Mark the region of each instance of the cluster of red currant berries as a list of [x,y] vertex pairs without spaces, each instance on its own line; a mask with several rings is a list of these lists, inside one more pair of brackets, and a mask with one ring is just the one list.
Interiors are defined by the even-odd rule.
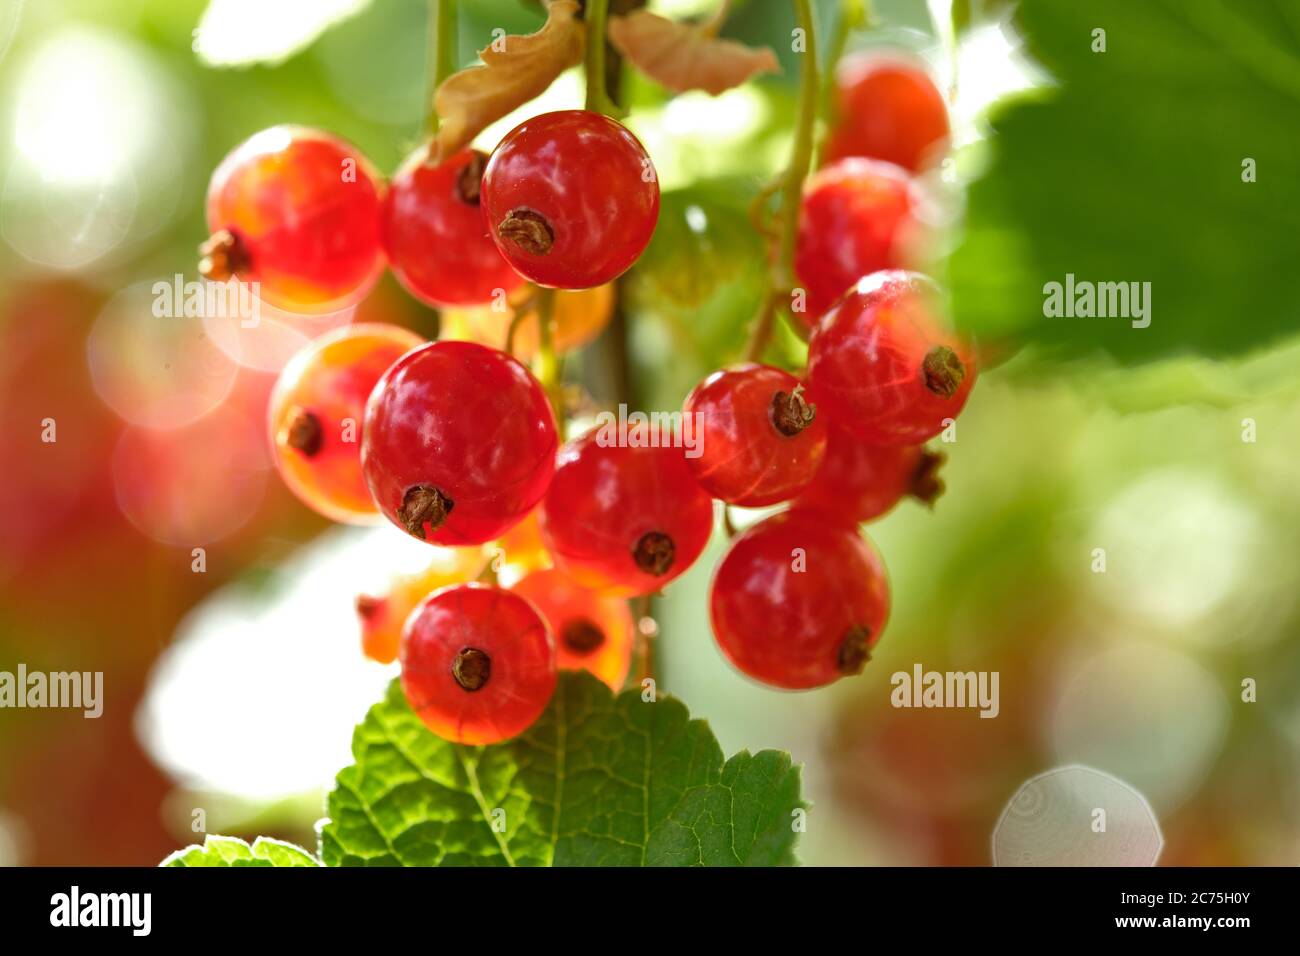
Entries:
[[[401,658],[403,686],[415,711],[438,735],[464,743],[489,743],[518,735],[542,713],[555,689],[557,668],[586,668],[617,689],[629,672],[635,626],[625,598],[656,593],[690,567],[705,549],[714,525],[714,498],[736,506],[791,505],[735,537],[712,582],[711,618],[721,650],[742,672],[777,687],[812,688],[861,669],[885,622],[890,600],[881,561],[856,526],[884,513],[909,492],[930,501],[938,490],[934,456],[920,447],[961,410],[976,374],[970,350],[939,323],[928,279],[900,270],[920,202],[906,170],[880,159],[876,140],[888,143],[891,159],[916,163],[947,134],[942,99],[936,99],[942,129],[923,143],[916,97],[855,94],[866,79],[848,72],[830,155],[841,157],[809,179],[804,197],[796,269],[808,293],[811,337],[806,375],[752,363],[715,371],[690,393],[683,409],[698,425],[698,458],[671,441],[608,442],[595,430],[560,447],[551,401],[528,367],[504,351],[466,340],[425,343],[407,329],[358,324],[314,341],[283,370],[272,395],[268,424],[278,468],[299,498],[334,520],[362,523],[384,517],[416,539],[444,546],[426,574],[399,581],[386,597],[359,599],[366,653],[383,662]],[[535,116],[510,132],[488,158],[469,149],[436,163],[421,149],[385,184],[355,148],[324,133],[280,126],[254,136],[231,154],[215,172],[207,206],[212,236],[203,248],[205,275],[256,282],[263,299],[298,311],[341,308],[363,297],[386,263],[414,296],[443,309],[480,306],[529,282],[552,290],[593,290],[627,270],[643,252],[658,220],[659,190],[648,155],[628,129],[603,115],[577,109]],[[475,571],[490,541],[525,573],[506,590]],[[904,112],[891,128],[879,113]]]

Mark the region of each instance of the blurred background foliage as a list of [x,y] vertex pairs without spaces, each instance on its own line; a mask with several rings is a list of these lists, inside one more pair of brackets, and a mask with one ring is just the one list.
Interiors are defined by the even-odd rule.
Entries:
[[[783,747],[803,763],[812,813],[800,853],[806,863],[986,863],[997,814],[1026,778],[1077,761],[1112,773],[1146,795],[1165,830],[1165,864],[1293,864],[1300,849],[1300,659],[1295,542],[1300,531],[1295,263],[1300,12],[1295,2],[1236,6],[1211,0],[1073,3],[876,0],[877,29],[852,35],[848,46],[899,45],[926,57],[953,98],[955,158],[934,181],[953,225],[934,271],[949,284],[955,318],[980,334],[996,367],[984,374],[946,452],[946,493],[932,513],[908,503],[868,529],[889,567],[896,601],[891,626],[864,676],[813,694],[780,694],[746,682],[723,663],[708,633],[705,593],[724,538],[658,602],[660,685],[710,721],[725,749]],[[148,284],[180,273],[192,279],[208,174],[230,147],[259,129],[284,121],[333,129],[390,171],[419,140],[425,117],[425,8],[418,0],[47,0],[0,2],[0,668],[105,671],[104,717],[56,711],[0,711],[0,862],[148,864],[195,838],[195,809],[210,832],[271,833],[311,845],[323,787],[347,758],[347,732],[391,673],[360,658],[350,599],[417,558],[384,531],[332,530],[294,501],[270,470],[261,435],[266,395],[280,362],[309,336],[354,318],[397,322],[434,336],[439,319],[386,278],[356,313],[315,319],[276,315],[258,335],[149,318]],[[621,283],[623,319],[570,365],[598,403],[673,410],[700,376],[738,356],[768,268],[746,206],[787,155],[794,104],[791,6],[783,0],[738,2],[725,34],[776,50],[784,70],[717,97],[667,94],[636,76],[624,76],[621,95],[665,188],[660,226],[643,262]],[[1117,319],[1044,320],[1042,286],[1070,272],[1082,279],[1152,281],[1153,323],[1140,331]],[[998,670],[1002,713],[890,708],[890,675],[920,662],[928,670]],[[458,58],[468,64],[497,28],[527,33],[543,19],[529,0],[462,2]],[[532,111],[580,104],[581,78],[566,73]],[[651,5],[673,15],[705,14],[712,3],[675,0]],[[817,2],[824,45],[841,5]],[[40,421],[57,419],[58,443],[40,444]],[[786,335],[780,354],[797,368],[801,345]],[[1242,158],[1257,160],[1258,181],[1241,182]],[[1258,681],[1258,703],[1242,702],[1242,679]],[[1107,53],[1090,51],[1095,27],[1107,29]],[[193,573],[191,547],[202,547],[207,571]]]

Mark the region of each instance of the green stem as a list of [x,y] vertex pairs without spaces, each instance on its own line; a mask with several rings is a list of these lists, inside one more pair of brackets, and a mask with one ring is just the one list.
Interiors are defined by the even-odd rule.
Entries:
[[807,47],[801,67],[801,86],[797,112],[795,141],[790,164],[785,175],[782,189],[779,256],[777,265],[776,288],[784,290],[794,286],[793,263],[803,183],[811,167],[819,99],[819,79],[814,20],[810,0],[795,0],[797,21],[805,33]]
[[776,315],[775,291],[769,287],[765,292],[758,314],[752,326],[744,352],[744,361],[759,362],[772,334]]
[[729,15],[732,4],[731,0],[720,0],[719,6],[711,16],[701,24],[702,29],[706,35],[716,38]]
[[457,0],[428,0],[427,59],[429,75],[429,87],[428,92],[429,112],[428,125],[430,133],[436,135],[439,129],[440,121],[436,107],[436,94],[438,87],[456,70],[457,50]]
[[531,300],[520,304],[517,308],[509,324],[503,350],[515,357],[515,341],[518,330],[522,324],[535,310],[535,303]]
[[[951,4],[948,26],[944,37],[950,64],[950,80],[948,93],[948,104],[950,109],[957,97],[958,92],[960,48],[961,40],[959,33],[961,26],[959,22],[959,5],[957,0],[953,0]],[[968,18],[970,12],[968,6],[966,12]]]
[[820,103],[819,90],[819,76],[814,19],[810,0],[794,0],[797,24],[804,32],[806,46],[800,71],[800,92],[797,108],[795,137],[790,162],[780,181],[780,214],[777,236],[777,254],[769,285],[745,347],[745,354],[748,359],[758,361],[766,348],[773,330],[777,295],[788,296],[795,284],[793,264],[803,184],[812,164],[816,123]]
[[587,0],[584,10],[586,26],[585,76],[586,80],[586,91],[585,110],[616,116],[619,111],[608,95],[606,89],[605,41],[609,0]]

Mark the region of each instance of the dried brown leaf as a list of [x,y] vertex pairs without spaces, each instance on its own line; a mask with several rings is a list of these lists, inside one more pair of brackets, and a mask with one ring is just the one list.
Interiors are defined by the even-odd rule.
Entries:
[[624,16],[610,17],[608,29],[610,43],[642,72],[675,93],[699,88],[715,95],[739,85],[759,73],[780,71],[776,54],[769,48],[752,48],[736,41],[716,38],[709,26],[680,23],[643,10],[638,10]]
[[466,68],[448,77],[438,88],[435,95],[435,106],[441,121],[432,147],[435,157],[446,158],[468,145],[475,135],[493,122],[544,92],[562,71],[583,61],[585,26],[575,18],[578,8],[577,0],[553,0],[547,6],[547,21],[539,31],[525,36],[507,35],[478,53],[483,63]]

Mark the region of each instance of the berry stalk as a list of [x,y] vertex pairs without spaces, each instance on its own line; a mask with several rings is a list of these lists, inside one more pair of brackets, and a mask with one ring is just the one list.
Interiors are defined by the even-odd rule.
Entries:
[[583,14],[587,27],[585,58],[585,71],[586,89],[585,110],[616,117],[620,112],[607,93],[606,86],[605,42],[608,7],[608,0],[587,0]]
[[702,32],[710,38],[715,37],[719,34],[723,25],[731,12],[732,0],[720,0],[718,8],[701,26]]
[[782,189],[779,256],[776,273],[777,289],[782,292],[793,286],[793,263],[803,182],[811,167],[814,143],[814,135],[819,103],[819,78],[814,19],[810,0],[795,0],[797,22],[806,35],[806,48],[805,57],[801,65],[801,84],[796,123],[796,133],[791,161],[784,178]]
[[795,137],[790,162],[780,181],[780,218],[777,231],[777,255],[770,284],[752,328],[744,353],[747,360],[758,361],[772,335],[776,310],[776,297],[786,295],[794,285],[794,258],[803,183],[812,165],[815,129],[820,103],[820,81],[818,67],[815,23],[810,0],[794,0],[797,24],[804,33],[806,46],[800,72],[800,93],[797,109]]
[[429,0],[428,8],[427,59],[429,74],[429,88],[428,92],[429,112],[428,125],[430,134],[435,134],[439,131],[440,121],[436,106],[436,91],[443,81],[455,71],[457,39],[457,0]]

